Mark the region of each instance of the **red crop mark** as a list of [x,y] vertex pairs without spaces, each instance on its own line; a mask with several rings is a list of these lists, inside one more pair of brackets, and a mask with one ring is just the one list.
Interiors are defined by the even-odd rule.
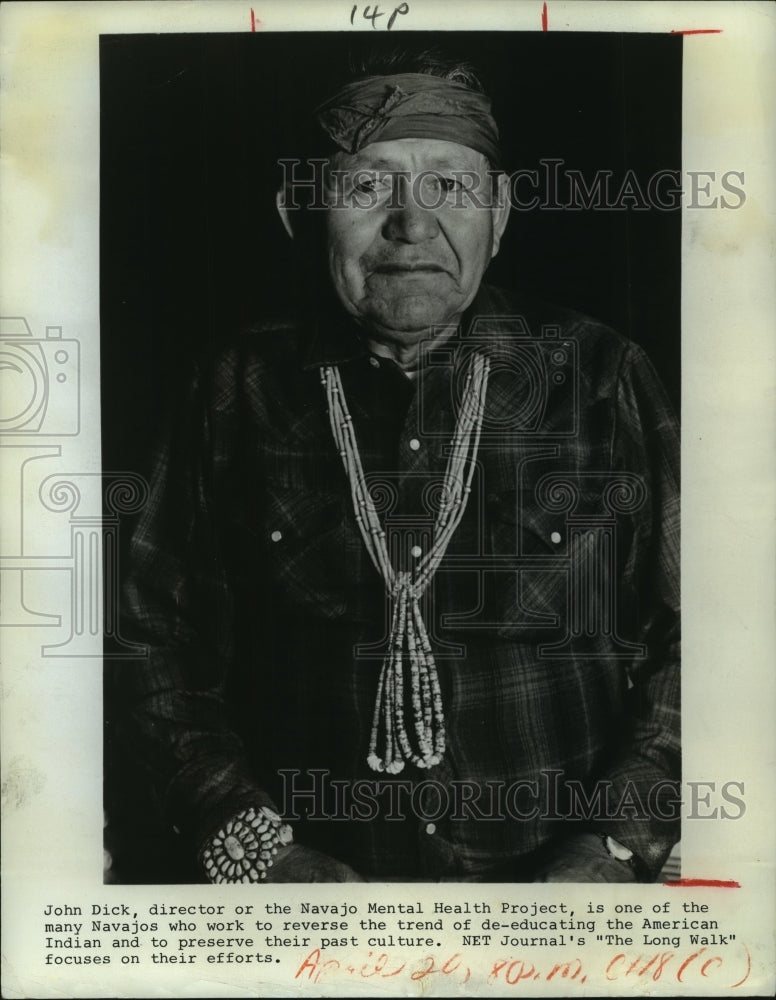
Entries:
[[674,34],[688,35],[693,34],[703,34],[722,33],[722,29],[672,29],[669,33]]
[[548,31],[548,15],[547,4],[545,1],[542,8],[541,23],[542,31]]
[[681,878],[675,881],[664,882],[663,885],[669,887],[704,887],[727,888],[740,888],[740,884],[736,881],[732,880],[696,879],[698,878]]

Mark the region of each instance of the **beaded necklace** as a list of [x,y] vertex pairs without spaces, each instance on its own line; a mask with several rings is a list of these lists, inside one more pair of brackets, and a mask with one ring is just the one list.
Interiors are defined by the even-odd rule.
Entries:
[[[337,366],[322,366],[320,378],[325,389],[332,432],[348,478],[355,515],[366,549],[392,600],[392,622],[388,648],[379,677],[367,761],[372,770],[399,774],[408,760],[420,768],[432,767],[442,761],[446,738],[444,712],[438,675],[420,603],[463,516],[469,496],[479,445],[490,364],[485,356],[476,352],[470,362],[448,461],[430,549],[410,571],[395,571],[386,546],[386,537],[366,482],[351,417]],[[408,662],[415,747],[411,743],[405,720],[405,666]],[[382,749],[378,755],[378,743],[382,736]]]

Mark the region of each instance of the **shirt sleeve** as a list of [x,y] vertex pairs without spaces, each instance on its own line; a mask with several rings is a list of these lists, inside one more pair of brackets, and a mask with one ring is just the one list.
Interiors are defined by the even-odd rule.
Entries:
[[630,738],[600,779],[612,783],[610,801],[619,804],[612,817],[597,823],[598,832],[608,834],[631,849],[641,862],[643,878],[655,878],[680,835],[681,726],[680,705],[680,584],[679,555],[680,511],[679,476],[680,447],[678,425],[669,399],[643,350],[631,344],[624,354],[617,384],[611,459],[612,471],[624,470],[637,473],[643,480],[646,500],[632,518],[629,546],[621,559],[620,601],[634,609],[634,639],[645,647],[646,655],[629,666]]
[[158,448],[150,483],[150,497],[133,533],[130,550],[130,570],[121,592],[122,635],[147,647],[146,657],[121,663],[111,675],[117,737],[132,766],[144,772],[162,821],[179,833],[193,861],[205,839],[217,830],[225,819],[249,805],[276,807],[252,777],[241,742],[234,729],[225,689],[234,661],[234,601],[224,563],[218,503],[219,469],[228,466],[229,433],[225,433],[230,395],[223,372],[220,386],[215,373],[205,381],[198,373],[177,402],[164,439]]

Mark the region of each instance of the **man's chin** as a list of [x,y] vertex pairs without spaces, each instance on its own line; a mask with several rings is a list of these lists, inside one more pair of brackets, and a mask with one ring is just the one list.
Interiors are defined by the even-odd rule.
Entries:
[[451,306],[443,307],[441,303],[430,303],[426,297],[407,296],[377,308],[371,308],[364,311],[363,316],[365,325],[372,328],[374,332],[403,343],[416,343],[433,335],[435,331],[457,322],[460,314]]

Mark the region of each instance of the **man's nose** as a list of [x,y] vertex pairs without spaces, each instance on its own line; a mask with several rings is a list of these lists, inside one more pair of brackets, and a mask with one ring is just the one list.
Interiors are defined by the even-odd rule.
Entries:
[[438,236],[439,226],[435,211],[419,204],[414,194],[412,185],[405,182],[398,191],[394,193],[394,198],[388,207],[388,213],[383,230],[383,235],[387,240],[410,243],[421,243]]

